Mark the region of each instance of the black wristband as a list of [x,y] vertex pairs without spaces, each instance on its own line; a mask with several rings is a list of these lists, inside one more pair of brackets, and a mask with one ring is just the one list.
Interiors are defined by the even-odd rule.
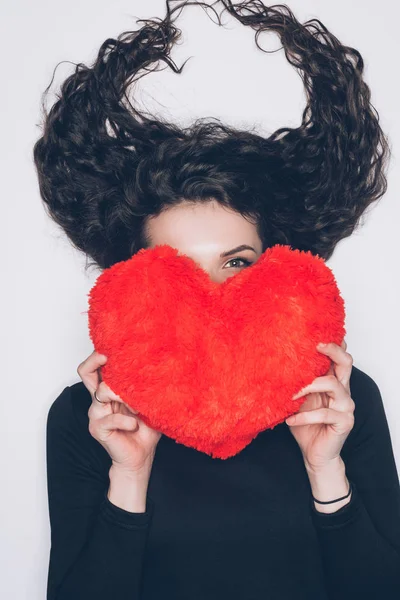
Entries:
[[312,496],[313,500],[318,503],[321,504],[328,504],[337,502],[346,498],[351,494],[352,490],[352,485],[350,480],[349,483],[349,492],[344,496],[340,498],[330,501],[320,501],[314,498],[314,496]]

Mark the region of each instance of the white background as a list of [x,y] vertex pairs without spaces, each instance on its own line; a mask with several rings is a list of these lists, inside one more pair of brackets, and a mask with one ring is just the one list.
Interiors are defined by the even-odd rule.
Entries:
[[[71,0],[67,3],[45,1],[9,0],[1,5],[2,51],[2,87],[1,202],[6,219],[1,229],[3,267],[2,318],[1,455],[2,459],[1,518],[1,596],[10,600],[44,599],[50,543],[45,466],[45,425],[49,406],[64,387],[78,381],[77,365],[94,350],[87,332],[87,295],[99,272],[84,272],[85,260],[47,217],[42,206],[32,156],[32,146],[40,134],[40,96],[50,81],[56,64],[62,60],[91,64],[103,40],[136,28],[135,18],[164,17],[164,0],[130,0]],[[359,49],[365,61],[365,76],[384,129],[389,135],[393,152],[387,195],[363,218],[364,225],[348,239],[341,241],[329,263],[346,303],[348,348],[356,366],[371,376],[381,389],[397,461],[400,465],[399,322],[399,271],[400,173],[398,161],[400,138],[398,59],[400,49],[398,27],[400,11],[396,0],[322,1],[314,0],[292,0],[287,3],[301,22],[317,16],[343,43]],[[199,6],[186,7],[176,23],[182,30],[182,40],[171,53],[178,67],[191,55],[181,75],[176,75],[169,69],[144,77],[138,89],[141,104],[185,125],[196,116],[216,116],[232,124],[250,127],[257,124],[260,133],[267,134],[282,126],[299,126],[305,102],[303,85],[297,72],[287,61],[282,51],[267,55],[256,48],[253,30],[245,27],[224,13],[225,29],[214,24]],[[67,62],[58,66],[52,90],[72,72],[74,66]],[[266,49],[278,48],[281,44],[275,34],[264,34],[258,39]]]

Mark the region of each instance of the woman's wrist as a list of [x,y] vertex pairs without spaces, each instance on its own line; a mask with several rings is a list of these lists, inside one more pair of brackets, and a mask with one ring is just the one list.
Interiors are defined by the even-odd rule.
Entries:
[[110,486],[107,493],[107,497],[111,503],[120,508],[133,513],[144,513],[146,510],[146,505],[147,491],[150,474],[149,472],[130,472],[121,470],[112,465],[109,471]]
[[[349,490],[349,482],[346,476],[345,462],[341,459],[319,470],[307,469],[312,491],[312,495],[319,500],[323,502],[329,502],[333,500],[347,495]],[[316,510],[325,514],[335,512],[350,502],[351,496],[330,504],[324,504],[314,503]]]

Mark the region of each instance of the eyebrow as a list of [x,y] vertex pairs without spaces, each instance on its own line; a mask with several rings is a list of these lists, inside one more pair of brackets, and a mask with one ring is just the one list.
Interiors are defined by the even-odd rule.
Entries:
[[251,250],[256,253],[256,251],[253,247],[246,245],[240,245],[228,251],[221,253],[220,256],[222,258],[241,251],[246,250]]

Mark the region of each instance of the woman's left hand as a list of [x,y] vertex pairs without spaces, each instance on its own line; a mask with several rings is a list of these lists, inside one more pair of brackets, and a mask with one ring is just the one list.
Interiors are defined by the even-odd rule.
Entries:
[[351,397],[350,387],[349,383],[353,362],[352,356],[346,352],[347,345],[344,339],[341,346],[334,343],[328,343],[323,347],[317,346],[317,350],[324,353],[331,358],[331,364],[327,374],[317,378],[293,397],[293,401],[306,395],[308,397],[299,408],[299,412],[285,420],[288,425],[301,450],[307,469],[315,471],[322,469],[327,465],[340,458],[340,453],[346,439],[354,425],[354,412],[355,404]]

